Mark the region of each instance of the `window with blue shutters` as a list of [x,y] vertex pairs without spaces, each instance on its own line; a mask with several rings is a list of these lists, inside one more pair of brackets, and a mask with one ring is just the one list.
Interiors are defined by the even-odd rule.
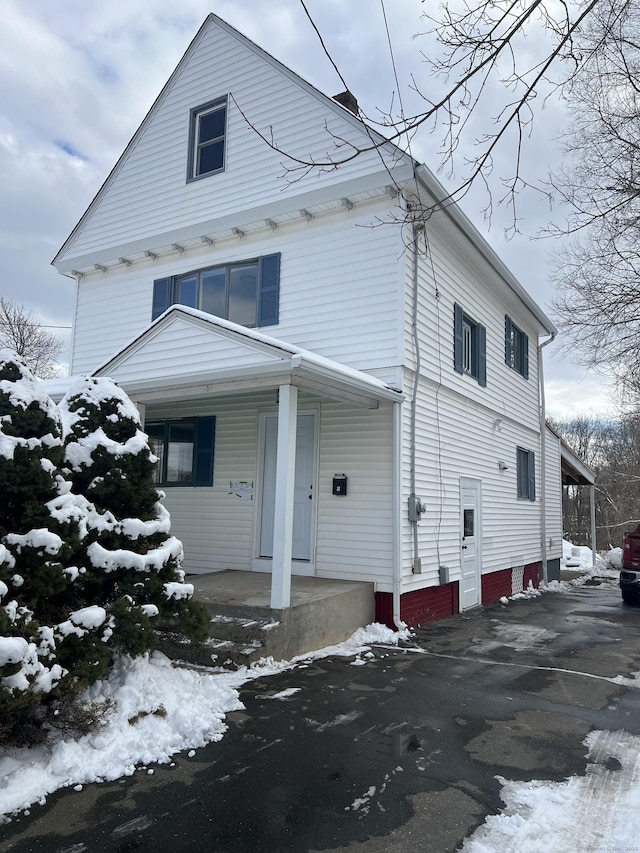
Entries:
[[535,501],[535,452],[518,447],[516,451],[517,456],[516,460],[517,482],[517,495],[518,499],[522,499]]
[[265,326],[278,324],[279,315],[280,254],[276,253],[255,259],[207,268],[172,277],[159,279],[154,282],[152,317],[153,321],[172,304],[181,304],[196,308],[247,327]]
[[529,379],[529,359],[528,352],[529,344],[527,335],[515,325],[509,316],[505,314],[505,363],[510,367],[522,375],[524,379]]
[[456,303],[454,307],[454,368],[458,373],[470,376],[482,386],[486,386],[486,328],[475,321]]
[[153,420],[146,423],[145,428],[150,440],[151,447],[158,460],[155,479],[158,486],[211,486],[213,482],[213,469],[215,434],[215,417],[193,417],[170,420]]

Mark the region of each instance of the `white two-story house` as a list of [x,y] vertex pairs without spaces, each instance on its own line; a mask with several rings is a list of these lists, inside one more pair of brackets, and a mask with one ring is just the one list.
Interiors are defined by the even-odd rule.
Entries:
[[[540,579],[560,558],[559,455],[546,456],[540,388],[541,346],[555,334],[554,326],[456,205],[437,206],[445,193],[428,169],[389,142],[334,169],[295,169],[296,161],[323,160],[332,153],[383,141],[357,117],[353,98],[329,99],[215,15],[210,14],[97,195],[53,261],[58,271],[77,280],[71,371],[113,376],[139,406],[159,459],[157,478],[172,516],[173,531],[184,543],[187,572],[271,572],[271,607],[287,608],[292,574],[372,583],[377,621],[414,625],[509,595]],[[423,207],[436,209],[425,222],[415,213]]]

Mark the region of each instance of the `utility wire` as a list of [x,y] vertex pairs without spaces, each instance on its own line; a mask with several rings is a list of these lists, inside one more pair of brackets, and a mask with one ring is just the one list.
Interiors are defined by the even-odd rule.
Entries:
[[327,57],[333,66],[341,81],[346,90],[350,91],[338,67],[331,56],[325,44],[321,34],[310,13],[304,1],[305,0],[300,0],[300,2],[308,19],[315,31],[322,47]]

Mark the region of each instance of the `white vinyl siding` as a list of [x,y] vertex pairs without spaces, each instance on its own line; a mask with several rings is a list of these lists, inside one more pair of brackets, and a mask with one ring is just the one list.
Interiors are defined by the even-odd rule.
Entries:
[[[340,403],[312,403],[319,412],[319,465],[316,494],[318,519],[315,570],[317,576],[350,580],[377,581],[391,589],[392,558],[391,497],[391,405],[371,410]],[[225,569],[250,570],[253,555],[255,512],[258,500],[257,489],[260,477],[257,451],[259,412],[275,412],[274,391],[262,394],[211,397],[162,406],[146,406],[146,420],[180,416],[211,415],[216,416],[216,434],[213,487],[167,489],[164,503],[171,514],[172,532],[185,543],[185,571],[197,573]],[[337,471],[347,473],[350,491],[345,498],[331,495],[332,478]],[[242,501],[232,491],[232,482],[247,481],[254,484],[254,500]],[[300,394],[299,405],[301,410],[310,403],[310,395]]]
[[[304,89],[243,42],[213,22],[205,26],[177,74],[147,118],[142,131],[109,178],[99,200],[59,259],[74,257],[204,221],[295,197],[310,189],[317,190],[384,169],[380,157],[388,159],[389,166],[395,165],[390,156],[378,151],[359,156],[336,171],[312,172],[289,181],[283,175],[283,155],[271,149],[247,123],[275,140],[282,150],[301,157],[325,160],[336,153],[335,138],[358,145],[370,142],[365,132]],[[187,183],[190,110],[228,95],[226,153],[224,171]]]
[[[375,410],[352,407],[338,403],[323,403],[321,420],[318,532],[316,575],[336,577],[329,573],[333,567],[340,569],[340,577],[356,580],[376,582],[378,591],[391,591],[393,550],[392,509],[392,405],[385,405]],[[349,479],[347,497],[332,496],[332,478],[337,473],[345,473]]]
[[[278,231],[267,240],[250,238],[231,241],[214,250],[206,247],[169,260],[137,264],[129,269],[88,276],[79,283],[72,366],[73,373],[92,371],[145,329],[151,321],[153,284],[154,279],[279,251],[281,255],[279,323],[264,330],[271,336],[305,348],[353,367],[373,372],[396,367],[400,362],[401,344],[400,285],[403,260],[400,228],[390,224],[373,229],[369,227],[377,215],[383,215],[388,208],[374,203],[366,213],[336,214],[321,222],[306,223]],[[183,350],[177,339],[175,350],[165,354],[178,365]]]
[[[448,221],[434,216],[426,225],[429,236],[430,260],[420,254],[418,274],[419,293],[418,304],[418,321],[423,375],[467,397],[471,403],[484,406],[496,412],[496,416],[511,418],[525,425],[536,425],[538,421],[538,376],[534,342],[529,363],[529,381],[525,383],[520,375],[505,364],[505,313],[509,313],[533,343],[537,338],[536,325],[530,315],[478,254],[473,253],[467,241],[460,237]],[[482,387],[454,370],[454,306],[457,302],[465,313],[486,328],[486,387]],[[406,274],[405,331],[405,362],[409,368],[413,368],[415,357],[412,334],[412,260],[407,254]]]
[[563,533],[562,514],[561,444],[559,438],[550,430],[546,428],[545,433],[546,440],[545,447],[545,507],[547,550],[547,559],[559,559],[562,555],[562,537]]
[[[516,449],[517,445],[540,446],[536,429],[524,427],[517,420],[506,417],[498,418],[495,412],[483,406],[471,403],[457,393],[422,379],[419,388],[417,416],[416,492],[426,504],[426,511],[418,525],[419,549],[423,570],[422,574],[411,575],[413,544],[411,528],[406,521],[406,499],[403,508],[403,559],[406,590],[438,582],[438,565],[449,567],[452,582],[460,579],[460,477],[473,477],[482,481],[482,574],[540,560],[540,501],[516,501]],[[410,494],[409,471],[409,419],[406,411],[404,421],[405,448],[403,493],[405,497]],[[539,454],[536,454],[536,479],[539,480]],[[500,461],[507,463],[506,471],[499,468]]]

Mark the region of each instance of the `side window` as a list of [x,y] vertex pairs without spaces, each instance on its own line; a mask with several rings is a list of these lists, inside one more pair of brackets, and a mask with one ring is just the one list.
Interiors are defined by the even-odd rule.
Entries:
[[195,417],[172,420],[151,420],[144,425],[153,451],[158,458],[155,481],[157,485],[168,486],[211,486],[213,482],[213,470],[215,421],[215,417]]
[[190,116],[190,125],[187,181],[224,171],[225,165],[225,156],[227,109],[227,99],[223,98],[192,110]]
[[524,379],[529,379],[529,359],[528,352],[529,344],[527,335],[515,325],[509,316],[505,314],[505,363],[510,367],[522,375]]
[[277,325],[279,318],[280,253],[276,253],[252,260],[209,268],[154,281],[152,311],[153,321],[172,304],[187,305],[247,327]]
[[535,452],[518,447],[516,451],[517,455],[517,498],[535,501]]
[[471,318],[456,302],[454,306],[454,368],[458,373],[472,377],[482,386],[486,386],[486,328]]

